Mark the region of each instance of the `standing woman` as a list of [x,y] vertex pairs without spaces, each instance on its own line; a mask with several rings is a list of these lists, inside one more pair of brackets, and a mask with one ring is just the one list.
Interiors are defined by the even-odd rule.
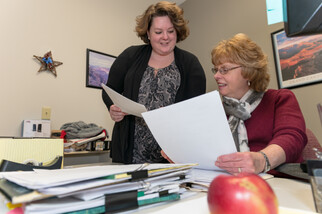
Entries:
[[[163,1],[153,5],[149,6],[145,12],[136,19],[137,24],[136,29],[137,35],[147,44],[136,46],[132,46],[123,51],[117,58],[113,64],[110,70],[107,86],[128,98],[144,105],[149,110],[155,109],[188,99],[205,93],[206,87],[206,80],[204,71],[197,57],[190,53],[176,47],[177,42],[182,41],[188,37],[189,33],[187,22],[183,16],[183,10],[174,3]],[[107,107],[111,117],[115,122],[112,135],[111,154],[113,162],[130,163],[141,163],[148,162],[152,163],[163,162],[168,162],[160,154],[161,149],[142,118],[126,114],[117,106],[115,106],[103,89],[102,94],[103,100]]]
[[223,99],[223,104],[238,152],[237,153],[221,155],[214,164],[232,174],[243,172],[255,173],[268,172],[272,174],[278,175],[276,171],[271,170],[283,163],[296,162],[300,162],[303,160],[301,154],[307,142],[305,123],[304,119],[295,95],[289,90],[285,89],[275,90],[267,88],[269,81],[269,77],[266,57],[259,46],[244,34],[237,34],[233,38],[220,42],[212,51],[212,58],[214,77],[218,85],[219,91]]

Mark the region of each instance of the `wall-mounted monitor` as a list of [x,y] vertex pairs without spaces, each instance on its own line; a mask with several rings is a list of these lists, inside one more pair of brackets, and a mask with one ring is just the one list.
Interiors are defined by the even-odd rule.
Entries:
[[317,34],[322,33],[322,0],[283,0],[284,27],[287,37],[306,35]]

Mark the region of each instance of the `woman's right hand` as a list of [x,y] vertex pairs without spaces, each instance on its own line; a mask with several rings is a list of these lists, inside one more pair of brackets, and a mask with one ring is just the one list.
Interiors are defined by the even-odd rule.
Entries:
[[262,172],[264,168],[265,164],[265,160],[263,155],[257,152],[234,152],[236,153],[227,154],[219,156],[214,164],[218,167],[225,170],[231,174],[237,174],[242,172],[253,173],[257,174]]
[[128,114],[123,112],[122,111],[119,107],[118,107],[114,105],[111,105],[109,112],[111,117],[113,121],[117,122],[121,122],[119,121],[123,120],[124,116]]

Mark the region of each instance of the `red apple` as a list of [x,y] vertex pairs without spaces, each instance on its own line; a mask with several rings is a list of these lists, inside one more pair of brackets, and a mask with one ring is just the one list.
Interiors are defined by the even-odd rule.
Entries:
[[219,175],[211,182],[208,193],[208,205],[209,209],[212,214],[250,214],[254,213],[259,214],[278,214],[278,202],[276,196],[271,188],[267,182],[259,176],[255,174],[241,173],[235,176],[231,175]]

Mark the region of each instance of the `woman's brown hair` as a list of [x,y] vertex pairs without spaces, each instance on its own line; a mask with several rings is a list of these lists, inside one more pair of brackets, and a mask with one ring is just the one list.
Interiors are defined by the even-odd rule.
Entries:
[[185,20],[183,16],[183,10],[174,3],[169,2],[165,1],[161,1],[154,5],[150,5],[144,13],[136,18],[136,22],[137,24],[135,30],[137,33],[138,37],[140,37],[145,43],[149,43],[150,42],[148,38],[147,32],[150,28],[154,17],[158,17],[167,16],[169,17],[176,31],[177,35],[177,42],[178,42],[182,41],[188,37],[189,33],[189,28],[187,27],[188,21]]
[[218,66],[226,62],[237,64],[242,66],[242,76],[250,81],[250,88],[261,93],[267,89],[270,79],[268,72],[268,63],[267,56],[263,52],[261,48],[245,34],[239,33],[230,39],[219,42],[217,46],[213,49],[211,53],[212,57],[212,62],[214,66]]

